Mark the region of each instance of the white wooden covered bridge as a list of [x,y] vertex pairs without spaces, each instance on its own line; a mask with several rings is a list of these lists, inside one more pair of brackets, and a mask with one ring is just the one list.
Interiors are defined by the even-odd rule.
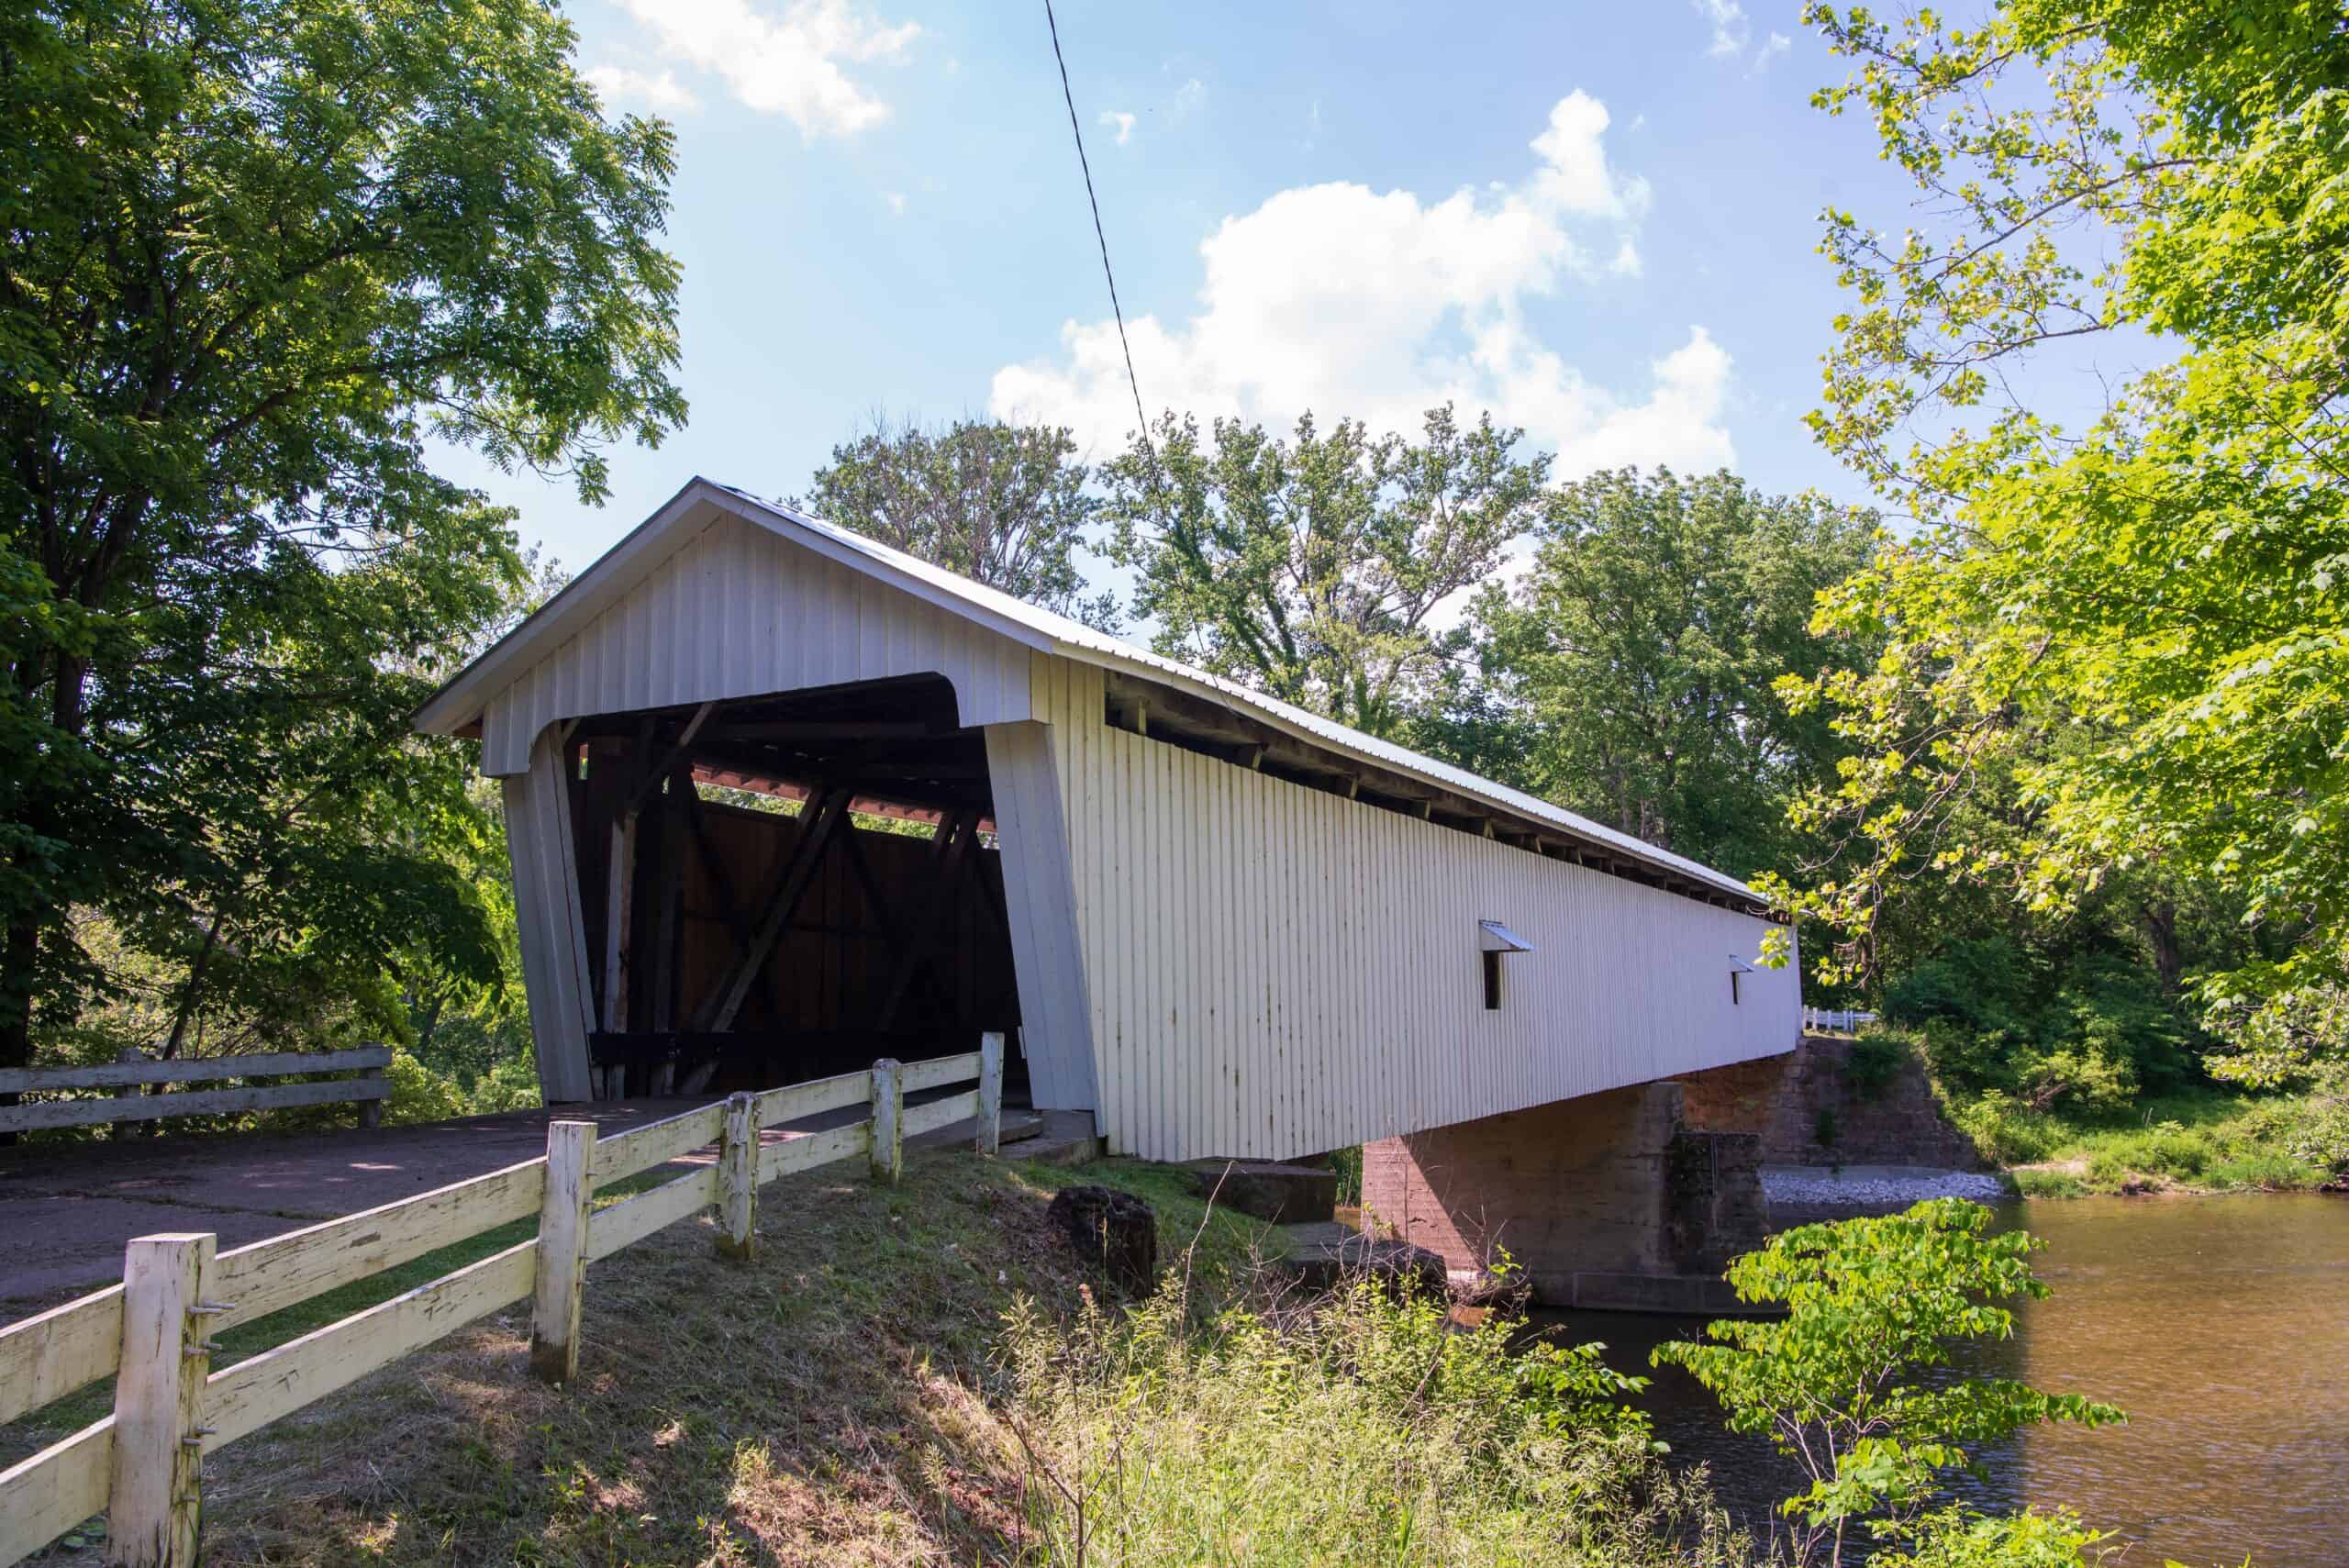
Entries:
[[698,478],[419,710],[420,731],[479,738],[484,772],[502,780],[538,1067],[551,1101],[771,1084],[966,1045],[980,1029],[1016,1029],[1028,1092],[1040,1108],[1091,1109],[1110,1149],[1155,1159],[1298,1156],[1789,1051],[1801,1029],[1798,969],[1754,966],[1769,918],[1744,884],[1534,799],[1166,659],[785,507]]

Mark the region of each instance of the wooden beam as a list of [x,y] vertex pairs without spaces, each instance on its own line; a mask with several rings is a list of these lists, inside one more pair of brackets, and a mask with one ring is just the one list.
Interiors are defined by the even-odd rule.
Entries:
[[973,815],[963,812],[948,820],[935,842],[941,847],[933,858],[932,907],[930,920],[918,923],[913,940],[902,948],[875,1027],[885,1031],[892,1026],[919,962],[937,947],[940,930],[952,917],[955,906],[954,891],[969,861],[968,850],[977,837]]
[[644,769],[625,809],[629,815],[640,809],[659,788],[662,781],[673,774],[679,762],[685,760],[691,743],[718,704],[713,700],[702,703],[690,717],[658,764]]
[[757,977],[814,879],[831,835],[846,814],[851,796],[847,789],[827,788],[801,816],[801,833],[753,929],[751,943],[741,952],[695,1016],[690,1028],[698,1033],[729,1030]]

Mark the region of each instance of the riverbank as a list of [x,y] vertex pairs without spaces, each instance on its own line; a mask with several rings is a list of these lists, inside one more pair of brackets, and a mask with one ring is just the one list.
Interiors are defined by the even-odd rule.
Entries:
[[2118,1116],[2088,1117],[1979,1105],[1957,1109],[1954,1118],[2029,1197],[2065,1197],[2101,1194],[2298,1192],[2317,1189],[2336,1179],[2332,1169],[2310,1157],[2327,1146],[2322,1118],[2341,1114],[2311,1095],[2243,1095],[2210,1088],[2191,1094],[2143,1099]]

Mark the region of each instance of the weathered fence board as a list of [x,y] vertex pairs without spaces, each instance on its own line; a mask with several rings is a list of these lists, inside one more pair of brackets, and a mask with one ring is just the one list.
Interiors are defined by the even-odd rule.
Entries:
[[353,1101],[375,1101],[389,1097],[389,1081],[379,1078],[359,1078],[319,1083],[248,1086],[125,1098],[114,1097],[27,1103],[0,1108],[0,1133],[160,1119],[168,1118],[233,1114]]
[[61,1534],[106,1508],[115,1422],[110,1416],[0,1473],[0,1563],[10,1563],[48,1545]]
[[217,1328],[233,1327],[534,1214],[542,1201],[545,1159],[538,1158],[384,1206],[252,1243],[219,1255],[217,1266],[217,1289],[228,1309],[217,1318]]
[[756,1118],[760,1126],[766,1127],[863,1104],[869,1096],[870,1073],[861,1071],[763,1092],[757,1097]]
[[900,1070],[900,1081],[904,1091],[908,1094],[978,1079],[982,1063],[979,1052],[906,1063]]
[[975,1119],[979,1112],[979,1095],[976,1089],[907,1107],[903,1112],[902,1136],[908,1140],[961,1121]]
[[594,1176],[598,1186],[608,1184],[718,1141],[723,1128],[724,1106],[722,1101],[597,1141],[595,1152]]
[[115,1373],[119,1353],[123,1288],[118,1284],[60,1306],[0,1330],[0,1423],[5,1423]]
[[759,1158],[759,1181],[763,1184],[784,1175],[869,1154],[874,1126],[869,1119],[763,1146]]
[[212,1374],[206,1386],[204,1451],[208,1452],[316,1400],[490,1312],[529,1296],[535,1277],[537,1242],[525,1241],[362,1312]]
[[317,1073],[380,1070],[389,1065],[393,1053],[389,1046],[374,1045],[331,1051],[255,1053],[209,1058],[139,1059],[71,1068],[0,1069],[0,1093],[57,1091]]
[[595,1212],[589,1220],[584,1257],[590,1262],[602,1259],[716,1202],[718,1195],[718,1170],[713,1166],[691,1173],[624,1202]]

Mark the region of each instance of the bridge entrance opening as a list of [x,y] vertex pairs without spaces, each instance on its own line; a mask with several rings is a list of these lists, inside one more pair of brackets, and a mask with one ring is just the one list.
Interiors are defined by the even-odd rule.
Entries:
[[[883,1056],[914,1060],[974,1049],[981,1031],[1016,1031],[1020,1018],[984,734],[958,724],[952,686],[933,675],[779,695],[598,716],[578,721],[562,742],[595,1027],[587,1040],[596,1098],[767,1088],[857,1069]],[[1025,1088],[1017,1050],[1007,1052],[1008,1095]]]

